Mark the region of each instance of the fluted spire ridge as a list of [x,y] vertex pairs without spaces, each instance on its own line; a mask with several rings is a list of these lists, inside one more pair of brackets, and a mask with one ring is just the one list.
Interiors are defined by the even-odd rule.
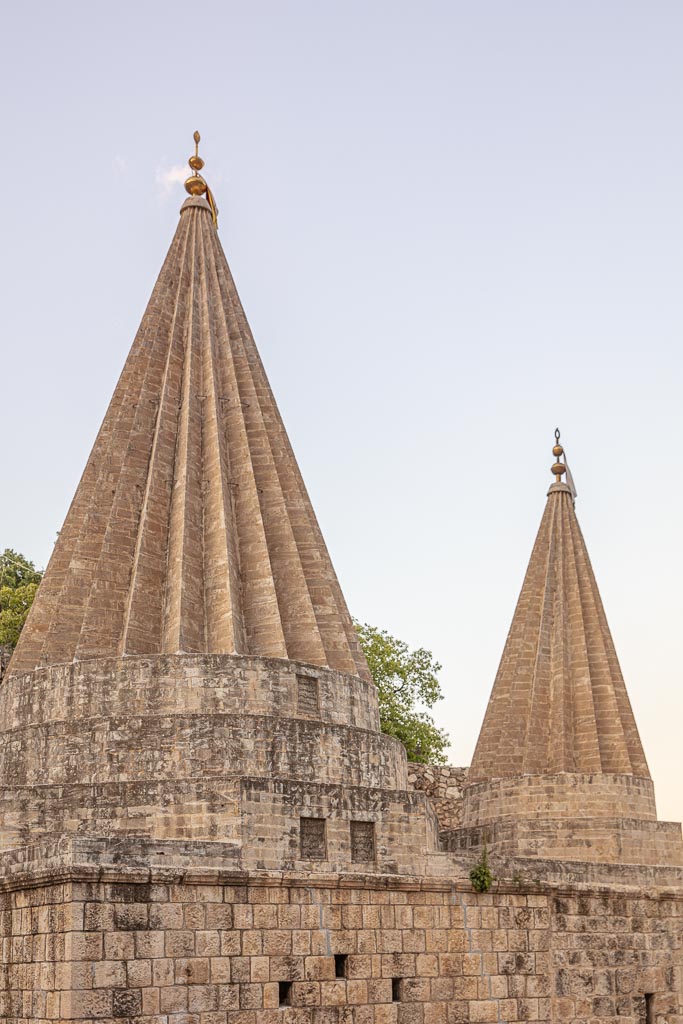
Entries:
[[553,453],[557,459],[552,469],[557,482],[552,485],[501,660],[469,774],[469,782],[529,774],[582,773],[617,773],[649,778],[648,768],[591,563],[575,512],[573,488],[559,481],[565,469],[558,435]]
[[213,211],[204,196],[193,196],[184,202],[180,222],[10,666],[11,673],[93,657],[174,653],[235,653],[285,658],[370,677],[356,634],[213,223]]

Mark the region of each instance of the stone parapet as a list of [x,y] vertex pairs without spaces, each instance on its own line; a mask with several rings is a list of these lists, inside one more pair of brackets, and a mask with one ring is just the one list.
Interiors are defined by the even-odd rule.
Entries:
[[[420,793],[304,784],[253,778],[241,780],[241,807],[243,826],[243,850],[241,863],[248,868],[342,871],[355,862],[357,870],[407,875],[423,871],[427,858],[438,850],[438,827],[436,818],[424,795]],[[324,855],[323,860],[302,860],[300,845],[300,820],[301,816],[325,820]],[[372,824],[374,850],[371,859],[363,861],[354,855],[351,842],[351,829],[358,821]]]
[[137,882],[167,882],[170,878],[195,884],[208,880],[225,884],[235,880],[257,879],[259,885],[279,885],[290,879],[295,885],[328,886],[344,886],[361,877],[366,888],[411,890],[422,887],[448,889],[456,885],[469,889],[467,861],[445,853],[428,854],[423,862],[427,872],[423,875],[377,872],[362,864],[338,870],[326,863],[313,870],[310,862],[299,862],[296,867],[274,869],[246,868],[235,862],[233,844],[218,841],[146,839],[132,836],[86,837],[60,835],[56,837],[44,837],[0,853],[0,892],[39,885],[45,882],[109,880]]
[[680,824],[656,821],[653,784],[650,779],[624,775],[562,773],[558,775],[532,775],[465,784],[463,792],[462,826],[440,831],[441,844],[448,851],[478,856],[485,841],[492,856],[512,870],[510,865],[520,858],[532,858],[553,863],[582,861],[604,865],[629,865],[635,870],[656,866],[678,872],[683,866],[683,843]]
[[239,777],[107,783],[95,785],[75,782],[68,785],[40,785],[29,787],[4,787],[0,792],[0,837],[3,850],[10,850],[43,836],[53,839],[60,837],[97,837],[167,839],[214,841],[233,845],[233,860],[238,861],[241,835],[239,811],[240,799]]

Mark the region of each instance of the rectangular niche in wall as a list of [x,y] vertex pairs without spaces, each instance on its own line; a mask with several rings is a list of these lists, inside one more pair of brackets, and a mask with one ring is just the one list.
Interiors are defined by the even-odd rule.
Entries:
[[318,682],[317,678],[301,675],[297,675],[297,709],[299,713],[307,715],[316,716],[319,714],[319,703]]
[[359,821],[350,821],[351,853],[351,858],[353,862],[371,862],[375,860],[375,826],[373,822]]
[[347,975],[347,968],[348,954],[334,954],[335,968],[335,978],[345,978]]
[[325,822],[324,818],[300,817],[300,851],[301,859],[308,860],[326,860]]
[[291,1005],[291,994],[292,982],[288,981],[279,981],[279,1006],[282,1007]]

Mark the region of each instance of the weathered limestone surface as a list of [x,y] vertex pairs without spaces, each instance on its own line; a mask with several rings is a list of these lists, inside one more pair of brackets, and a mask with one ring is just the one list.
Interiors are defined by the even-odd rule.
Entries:
[[[253,713],[312,719],[379,732],[379,714],[375,684],[354,676],[286,660],[224,655],[184,655],[101,659],[77,662],[10,677],[0,693],[0,725],[3,733],[28,725],[42,725],[63,719],[193,714]],[[300,683],[304,679],[315,685],[315,702],[312,706],[308,688],[304,707],[300,701]]]
[[[634,865],[646,876],[646,867],[656,867],[659,880],[664,884],[680,884],[683,861],[680,823],[645,821],[620,817],[602,819],[568,818],[494,822],[486,826],[464,827],[441,831],[440,838],[445,849],[461,854],[468,850],[475,856],[485,844],[506,867],[504,877],[510,877],[519,858],[534,858],[557,865],[564,861],[578,861],[600,865]],[[533,877],[545,877],[549,870],[541,865],[538,870],[530,868]]]
[[[82,663],[10,678],[0,693],[0,781],[6,785],[124,782],[134,780],[255,774],[280,775],[313,780],[405,788],[408,777],[400,744],[379,732],[375,688],[363,680],[286,661],[235,658],[226,656],[126,660]],[[296,694],[303,675],[317,686],[319,705],[314,714],[308,704],[300,712]]]

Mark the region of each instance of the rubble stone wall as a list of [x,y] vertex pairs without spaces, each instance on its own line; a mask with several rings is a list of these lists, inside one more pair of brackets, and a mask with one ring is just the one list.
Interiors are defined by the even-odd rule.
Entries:
[[441,829],[457,828],[462,822],[462,797],[463,787],[466,781],[468,769],[462,767],[426,765],[408,762],[408,780],[413,789],[424,792],[433,806]]
[[4,677],[12,654],[12,648],[5,645],[0,645],[0,683],[2,683]]
[[152,872],[110,868],[18,890],[0,894],[3,964],[0,968],[0,1017],[9,1024],[135,1020],[136,1024],[457,1024],[463,1022],[571,1021],[636,1024],[646,1021],[646,995],[659,1024],[680,1024],[683,1007],[681,997],[682,895],[612,889],[574,891],[551,886],[477,894],[464,885],[415,878],[389,886],[369,876],[331,876],[328,880],[263,873],[251,876],[198,870],[175,876],[171,870]]

